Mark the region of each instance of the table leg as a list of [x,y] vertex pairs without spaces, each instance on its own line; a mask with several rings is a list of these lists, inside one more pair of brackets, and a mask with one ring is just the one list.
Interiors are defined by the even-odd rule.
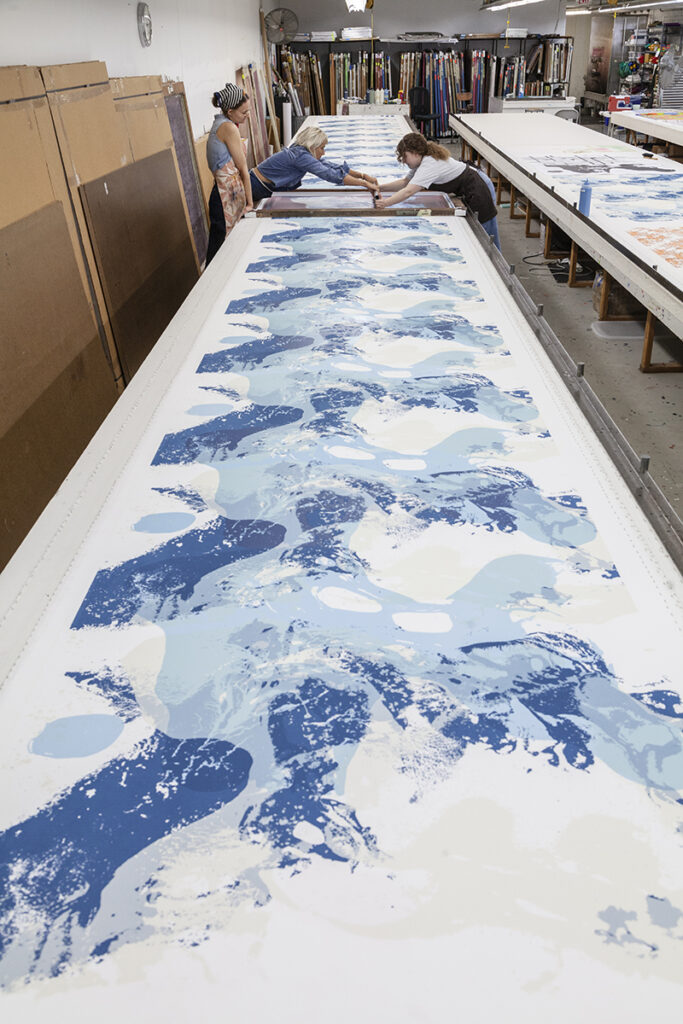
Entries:
[[534,207],[530,200],[527,199],[525,225],[525,237],[540,237],[541,232],[540,229],[540,216],[539,219],[539,231],[531,231],[531,224]]
[[648,373],[675,372],[683,372],[683,363],[673,361],[666,363],[653,363],[651,361],[656,321],[656,319],[650,310],[648,310],[645,324],[643,344],[640,367],[641,372]]
[[611,279],[609,275],[606,271],[603,271],[603,279],[600,292],[600,302],[598,318],[601,322],[608,319],[608,305],[611,286]]
[[592,287],[592,279],[581,281],[577,281],[576,274],[576,270],[578,259],[579,248],[576,242],[572,241],[569,260],[568,287]]

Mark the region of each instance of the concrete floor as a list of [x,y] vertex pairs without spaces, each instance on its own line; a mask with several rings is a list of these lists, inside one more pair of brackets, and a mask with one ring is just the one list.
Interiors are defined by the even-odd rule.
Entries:
[[[590,327],[598,319],[592,303],[592,288],[571,288],[555,280],[542,256],[543,238],[526,238],[524,220],[509,219],[509,205],[499,208],[498,217],[502,252],[508,263],[513,264],[518,278],[534,301],[543,304],[545,317],[574,362],[585,362],[585,377],[637,454],[650,456],[650,472],[679,516],[683,520],[683,373],[642,374],[639,370],[642,340],[638,338],[599,338]],[[654,344],[652,362],[683,360],[683,342],[671,336]],[[449,147],[457,158],[460,151],[459,144]],[[621,322],[610,322],[610,330],[618,329]],[[525,263],[523,257],[536,257]]]

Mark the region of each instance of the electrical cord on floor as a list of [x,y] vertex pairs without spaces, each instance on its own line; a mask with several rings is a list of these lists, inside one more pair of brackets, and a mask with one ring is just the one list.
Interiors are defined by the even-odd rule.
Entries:
[[[531,262],[539,257],[543,257],[543,252],[540,252],[522,257],[522,261],[528,266],[530,274],[538,270],[547,270],[552,273],[552,268],[558,271],[569,270],[569,263],[568,258],[562,258],[551,260],[544,259],[540,262]],[[594,275],[595,271],[577,264],[576,277],[585,279]]]

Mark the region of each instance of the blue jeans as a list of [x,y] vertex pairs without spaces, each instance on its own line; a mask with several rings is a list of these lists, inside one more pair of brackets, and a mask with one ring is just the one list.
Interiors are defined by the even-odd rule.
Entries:
[[497,216],[488,221],[481,223],[481,227],[492,237],[495,245],[500,252],[501,250],[497,220]]
[[255,174],[253,170],[250,171],[250,177],[254,206],[261,200],[265,198],[269,198],[272,194],[274,190],[265,185]]
[[[481,223],[482,228],[492,237],[497,248],[501,251],[497,219],[497,215],[488,221]],[[496,190],[491,180],[481,169],[476,167],[477,172],[487,185],[495,204],[496,200]]]

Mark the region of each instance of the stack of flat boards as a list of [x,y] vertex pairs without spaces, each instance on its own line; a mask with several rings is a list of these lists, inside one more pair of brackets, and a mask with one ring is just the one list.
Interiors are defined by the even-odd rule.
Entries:
[[268,142],[268,134],[266,122],[265,99],[264,87],[258,70],[254,64],[249,64],[237,70],[237,81],[251,100],[251,110],[247,125],[248,136],[251,147],[251,158],[249,162],[251,166],[258,164],[270,155],[270,146]]

